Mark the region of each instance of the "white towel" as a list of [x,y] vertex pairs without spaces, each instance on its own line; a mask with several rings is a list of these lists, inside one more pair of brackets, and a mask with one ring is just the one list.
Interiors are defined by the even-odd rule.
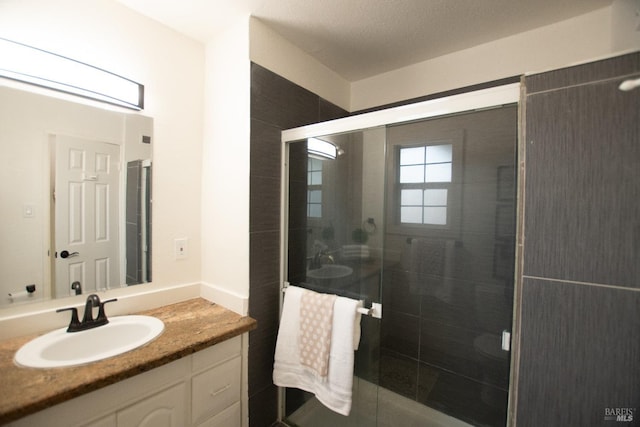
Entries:
[[342,259],[349,260],[368,260],[370,257],[370,249],[368,245],[342,245]]
[[360,315],[356,310],[363,303],[347,298],[339,297],[335,299],[328,373],[327,377],[319,377],[311,370],[301,365],[299,353],[298,338],[300,322],[300,304],[302,295],[307,290],[294,286],[289,286],[286,292],[276,346],[273,376],[274,384],[283,387],[292,387],[301,389],[315,394],[319,401],[332,410],[345,416],[349,414],[352,402],[352,395],[354,356],[354,349],[359,345],[360,329]]

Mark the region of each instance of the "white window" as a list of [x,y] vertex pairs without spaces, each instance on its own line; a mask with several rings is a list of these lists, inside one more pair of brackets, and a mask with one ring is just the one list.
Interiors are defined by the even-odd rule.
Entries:
[[322,168],[323,162],[317,158],[308,157],[307,180],[307,216],[310,218],[322,218]]
[[449,224],[449,197],[453,174],[453,144],[438,144],[407,147],[399,147],[398,181],[400,194],[399,219],[400,224],[419,224],[445,226]]

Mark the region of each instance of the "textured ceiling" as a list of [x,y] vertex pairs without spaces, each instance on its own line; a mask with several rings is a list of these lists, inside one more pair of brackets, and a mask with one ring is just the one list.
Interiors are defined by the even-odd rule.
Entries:
[[452,52],[556,22],[611,5],[612,0],[117,0],[133,9],[195,39],[205,42],[235,16],[251,14],[288,40],[317,59],[349,81],[355,81]]

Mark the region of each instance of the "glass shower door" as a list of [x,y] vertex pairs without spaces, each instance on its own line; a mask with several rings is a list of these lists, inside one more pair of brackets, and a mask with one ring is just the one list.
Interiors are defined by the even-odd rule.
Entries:
[[[289,197],[287,278],[291,284],[318,292],[334,294],[363,301],[366,308],[381,301],[384,237],[385,127],[371,129],[289,143]],[[360,344],[355,356],[354,391],[350,415],[346,417],[336,414],[325,408],[310,394],[296,389],[286,389],[286,413],[289,424],[303,426],[350,425],[377,425],[377,404],[380,340],[380,319],[362,315]]]
[[387,403],[383,396],[392,393],[417,404],[406,414],[418,414],[417,418],[405,419],[406,425],[429,425],[429,421],[443,418],[436,411],[451,417],[434,425],[506,426],[511,353],[502,348],[503,331],[511,331],[515,264],[515,174],[517,139],[517,105],[512,105],[390,126],[387,130],[387,151],[386,214],[383,286],[384,317],[381,323],[379,425],[390,418],[385,413],[394,412],[397,405]]
[[286,281],[315,291],[364,300],[366,308],[376,301],[384,304],[382,320],[363,315],[361,342],[355,356],[353,406],[348,418],[324,408],[311,394],[295,389],[286,389],[285,421],[296,426],[386,426],[411,425],[458,426],[505,426],[507,415],[510,353],[502,349],[502,332],[511,330],[515,249],[515,173],[517,138],[517,105],[502,107],[313,138],[288,143],[288,204]]

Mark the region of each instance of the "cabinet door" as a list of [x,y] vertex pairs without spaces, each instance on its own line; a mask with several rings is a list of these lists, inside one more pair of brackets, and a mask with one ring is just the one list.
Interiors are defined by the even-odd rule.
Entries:
[[185,384],[179,384],[164,391],[149,397],[117,413],[117,427],[182,427],[186,425],[185,398]]
[[83,424],[82,427],[116,427],[117,425],[116,419],[116,415],[115,413],[93,421],[86,424]]

